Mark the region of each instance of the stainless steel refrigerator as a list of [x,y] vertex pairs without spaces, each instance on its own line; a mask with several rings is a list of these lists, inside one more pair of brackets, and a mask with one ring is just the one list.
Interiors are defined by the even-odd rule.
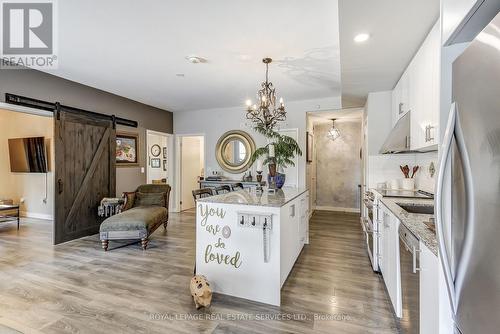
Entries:
[[500,333],[500,13],[492,21],[454,62],[452,75],[453,85],[453,102],[443,142],[436,195],[436,216],[440,255],[454,317],[455,331],[462,334],[491,333]]

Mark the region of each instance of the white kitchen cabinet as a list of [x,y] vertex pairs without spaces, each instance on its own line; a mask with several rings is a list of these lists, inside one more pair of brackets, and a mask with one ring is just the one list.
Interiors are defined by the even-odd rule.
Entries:
[[421,241],[420,244],[420,283],[419,287],[420,305],[420,334],[435,333],[439,333],[439,265],[437,256],[432,253]]
[[430,32],[410,64],[408,71],[410,74],[409,97],[409,101],[411,113],[411,143],[410,145],[412,150],[424,150],[429,149],[437,144],[440,103],[439,99],[440,87],[440,36],[439,23],[438,21]]
[[299,224],[299,237],[300,249],[305,244],[309,244],[309,196],[308,192],[300,197],[300,204],[299,213],[300,217]]
[[409,93],[409,88],[410,80],[408,71],[405,71],[402,75],[400,79],[392,92],[392,106],[391,110],[392,114],[392,126],[394,126],[401,117],[407,113],[410,108]]
[[383,205],[381,205],[382,219],[379,228],[381,229],[379,242],[380,248],[380,259],[379,266],[392,304],[397,317],[402,317],[401,302],[401,292],[399,256],[399,237],[398,230],[400,221]]
[[442,8],[442,18],[443,22],[442,27],[442,39],[444,44],[448,40],[458,27],[463,20],[474,6],[483,1],[477,0],[441,0]]
[[400,111],[402,107],[401,96],[401,79],[396,85],[392,91],[392,96],[391,94],[392,101],[391,112],[392,126],[393,128],[399,119],[400,115]]
[[471,42],[494,18],[500,11],[500,1],[496,0],[442,0],[441,16],[443,21],[443,30],[442,39],[443,45],[447,46],[455,44]]
[[435,24],[430,32],[405,71],[392,92],[392,103],[391,110],[393,127],[399,119],[409,111],[411,119],[410,148],[413,150],[423,151],[436,149],[439,136],[438,132],[439,126],[440,102],[440,60],[441,54],[440,31],[440,25],[439,20]]

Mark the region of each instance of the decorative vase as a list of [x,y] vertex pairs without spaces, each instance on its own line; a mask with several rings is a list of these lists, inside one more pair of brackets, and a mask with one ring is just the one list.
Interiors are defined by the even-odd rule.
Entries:
[[282,173],[277,173],[276,178],[275,176],[276,188],[280,189],[282,188],[284,184],[286,179],[286,175]]
[[282,188],[284,184],[286,179],[286,175],[282,173],[276,173],[276,175],[273,181],[273,177],[270,175],[268,175],[268,183],[271,188],[274,180],[275,183],[275,187],[276,189],[280,189]]

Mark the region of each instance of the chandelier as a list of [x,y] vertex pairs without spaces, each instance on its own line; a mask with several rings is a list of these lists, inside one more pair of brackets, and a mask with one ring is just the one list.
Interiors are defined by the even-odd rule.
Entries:
[[276,104],[276,92],[274,86],[268,79],[269,65],[273,60],[270,58],[264,58],[262,63],[266,64],[266,80],[261,85],[262,89],[258,91],[257,96],[258,100],[258,104],[252,104],[251,100],[246,101],[247,110],[246,117],[249,120],[255,123],[258,127],[262,127],[266,129],[271,129],[280,121],[284,121],[286,118],[286,113],[283,98],[280,98],[278,107]]
[[335,123],[334,125],[335,119],[332,119],[332,128],[328,131],[327,136],[330,140],[334,141],[338,138],[339,138],[341,134],[340,133],[339,129],[335,127]]

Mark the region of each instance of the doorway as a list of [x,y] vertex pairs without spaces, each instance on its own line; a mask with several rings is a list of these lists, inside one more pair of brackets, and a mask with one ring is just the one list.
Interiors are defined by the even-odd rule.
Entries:
[[47,243],[51,241],[54,222],[54,128],[52,112],[0,103],[0,151],[1,155],[0,164],[0,204],[5,205],[0,213],[0,238],[10,235],[21,235],[24,239],[36,238],[40,232],[48,236]]
[[308,155],[308,167],[307,180],[308,186],[312,189],[311,193],[314,210],[348,212],[359,212],[360,204],[359,184],[361,183],[362,165],[362,159],[360,153],[362,142],[362,116],[363,110],[359,108],[346,109],[318,112],[309,112],[307,117],[308,139],[312,153]]
[[178,188],[179,196],[179,211],[189,210],[195,208],[195,202],[192,195],[192,190],[199,188],[199,179],[204,175],[205,157],[205,140],[204,135],[187,135],[178,137],[179,153],[179,177],[180,183]]

